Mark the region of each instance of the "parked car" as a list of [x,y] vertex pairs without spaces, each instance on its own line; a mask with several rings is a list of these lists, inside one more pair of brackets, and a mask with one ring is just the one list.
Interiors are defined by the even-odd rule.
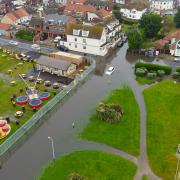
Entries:
[[8,44],[12,45],[17,46],[19,43],[15,41],[12,40],[8,42],[10,43]]
[[61,45],[57,47],[60,51],[64,51],[65,52],[69,51],[69,49],[63,45]]
[[180,57],[176,57],[175,56],[174,61],[179,62],[180,62]]
[[32,44],[34,45],[31,45],[31,48],[36,50],[40,50],[40,48],[41,50],[40,45],[36,44]]
[[109,67],[107,71],[104,73],[107,75],[112,75],[113,71],[114,73],[115,68],[113,67]]
[[122,47],[123,45],[123,41],[119,41],[117,45],[117,47]]

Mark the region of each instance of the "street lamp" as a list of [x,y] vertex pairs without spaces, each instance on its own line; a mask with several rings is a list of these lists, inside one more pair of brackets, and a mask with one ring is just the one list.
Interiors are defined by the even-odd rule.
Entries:
[[53,160],[55,160],[55,155],[54,146],[54,142],[52,137],[50,136],[48,136],[48,138],[51,142],[52,150]]
[[177,166],[176,170],[175,179],[176,180],[178,179],[179,173],[178,175],[179,170],[180,156],[180,145],[179,143],[177,150],[176,155],[178,159]]

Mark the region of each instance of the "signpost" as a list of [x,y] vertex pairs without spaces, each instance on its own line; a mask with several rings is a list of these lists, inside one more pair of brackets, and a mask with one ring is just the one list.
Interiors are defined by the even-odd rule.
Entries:
[[176,171],[175,178],[175,180],[179,180],[180,178],[179,170],[180,158],[180,145],[179,143],[177,150],[176,155],[178,159]]

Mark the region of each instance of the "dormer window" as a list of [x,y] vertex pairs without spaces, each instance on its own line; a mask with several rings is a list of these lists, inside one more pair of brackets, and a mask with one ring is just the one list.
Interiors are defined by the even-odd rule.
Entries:
[[82,31],[82,36],[84,37],[88,37],[89,33],[89,31],[83,30]]
[[77,35],[77,37],[80,33],[80,30],[76,29],[73,29],[73,35]]

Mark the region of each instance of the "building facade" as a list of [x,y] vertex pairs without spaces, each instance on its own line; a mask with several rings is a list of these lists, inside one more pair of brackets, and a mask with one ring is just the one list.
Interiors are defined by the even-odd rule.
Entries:
[[173,10],[175,6],[175,1],[173,0],[152,0],[150,3],[150,7],[151,11],[159,13],[162,11],[171,10]]

